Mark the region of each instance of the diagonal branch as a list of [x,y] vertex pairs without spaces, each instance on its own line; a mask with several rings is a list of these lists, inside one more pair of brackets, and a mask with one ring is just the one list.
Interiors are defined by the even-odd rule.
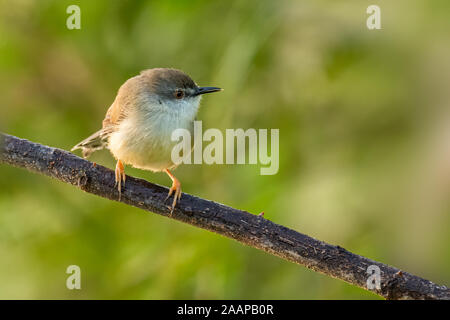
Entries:
[[[175,209],[171,218],[214,232],[287,260],[349,283],[367,290],[368,267],[373,265],[378,267],[381,272],[381,286],[369,290],[387,299],[450,299],[450,289],[395,268],[352,253],[338,246],[331,245],[272,222],[260,216],[255,215],[211,201],[202,199],[184,193],[183,196]],[[63,150],[46,146],[8,135],[0,133],[0,162],[43,174],[73,185],[87,192],[118,202],[119,196],[114,184],[114,171],[83,159]],[[164,201],[168,191],[167,188],[129,176],[121,197],[121,202],[168,217],[170,212]]]

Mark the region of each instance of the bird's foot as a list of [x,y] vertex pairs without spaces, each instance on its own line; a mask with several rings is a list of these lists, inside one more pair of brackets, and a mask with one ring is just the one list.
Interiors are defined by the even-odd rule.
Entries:
[[124,186],[125,186],[126,176],[124,171],[124,167],[123,163],[119,160],[118,160],[116,165],[115,172],[115,186],[117,186],[119,194],[119,202],[121,199],[121,197],[122,181]]
[[182,192],[181,189],[181,184],[179,180],[171,174],[169,170],[166,170],[166,172],[172,180],[173,182],[165,201],[166,201],[168,200],[173,193],[174,197],[171,207],[168,208],[172,211],[170,211],[170,216],[172,216],[172,214],[177,202],[181,197]]

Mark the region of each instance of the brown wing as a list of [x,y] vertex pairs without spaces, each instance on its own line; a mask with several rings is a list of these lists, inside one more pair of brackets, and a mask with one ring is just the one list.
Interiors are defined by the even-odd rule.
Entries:
[[118,93],[113,103],[108,110],[105,117],[103,121],[103,130],[113,132],[120,123],[132,109],[135,106],[137,97],[139,97],[139,91],[141,91],[144,84],[140,75],[127,80],[119,89]]
[[117,126],[120,122],[120,121],[123,117],[124,112],[123,111],[116,99],[112,105],[109,108],[102,123],[103,125],[103,130],[106,130],[111,129]]

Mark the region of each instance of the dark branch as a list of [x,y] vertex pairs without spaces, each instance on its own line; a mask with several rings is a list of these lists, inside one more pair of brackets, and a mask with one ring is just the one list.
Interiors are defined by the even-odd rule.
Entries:
[[[352,253],[338,246],[331,245],[272,222],[260,216],[255,215],[214,202],[183,194],[171,218],[229,237],[249,246],[262,250],[279,257],[357,286],[367,290],[368,267],[372,265],[378,266],[381,271],[381,288],[369,290],[388,299],[450,299],[450,289],[395,268]],[[114,184],[114,171],[83,159],[63,150],[42,145],[0,133],[0,162],[34,171],[76,186],[84,191],[117,201],[119,196]],[[128,176],[121,198],[121,202],[168,217],[170,212],[164,200],[168,192],[167,188]]]

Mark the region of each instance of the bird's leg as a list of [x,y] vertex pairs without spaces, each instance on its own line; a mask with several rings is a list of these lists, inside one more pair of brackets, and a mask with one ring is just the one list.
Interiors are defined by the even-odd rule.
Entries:
[[168,169],[165,169],[165,172],[168,174],[172,181],[173,182],[165,201],[174,193],[174,197],[170,213],[171,215],[177,202],[181,197],[182,192],[181,189],[181,184],[179,180],[174,176],[172,174]]
[[124,170],[124,166],[122,162],[119,160],[118,160],[116,165],[115,172],[115,185],[117,186],[119,194],[119,202],[121,199],[121,194],[122,180],[124,185],[125,185],[126,177]]

